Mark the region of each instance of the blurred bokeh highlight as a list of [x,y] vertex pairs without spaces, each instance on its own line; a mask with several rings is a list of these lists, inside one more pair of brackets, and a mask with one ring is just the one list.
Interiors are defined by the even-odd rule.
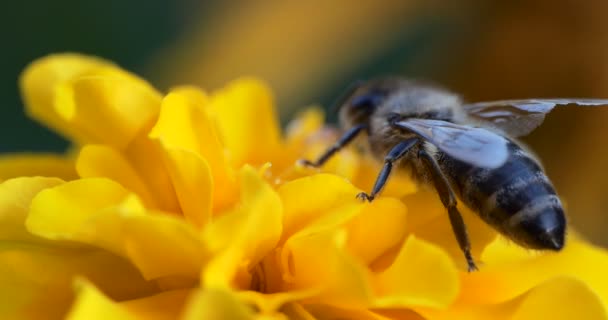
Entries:
[[[28,62],[52,52],[75,51],[102,56],[144,76],[161,90],[189,82],[212,90],[237,77],[249,74],[262,78],[274,89],[283,123],[309,105],[329,106],[335,97],[352,81],[382,74],[398,74],[432,81],[460,93],[468,101],[539,97],[585,97],[608,98],[608,2],[597,0],[459,1],[392,0],[374,1],[235,1],[225,2],[182,0],[121,1],[117,0],[95,1],[60,0],[51,2],[27,0],[2,4],[0,30],[6,40],[0,53],[0,95],[2,102],[0,121],[0,148],[2,152],[64,150],[68,145],[49,131],[31,122],[24,116],[17,86],[17,76]],[[603,143],[608,136],[608,108],[563,108],[555,111],[541,128],[525,139],[543,160],[545,167],[567,205],[571,222],[584,235],[598,243],[608,245],[608,154]]]

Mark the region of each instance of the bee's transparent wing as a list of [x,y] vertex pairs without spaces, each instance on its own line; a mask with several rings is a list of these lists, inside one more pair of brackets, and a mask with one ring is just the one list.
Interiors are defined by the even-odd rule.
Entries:
[[481,128],[456,124],[440,120],[424,119],[407,119],[393,123],[397,127],[411,131],[434,145],[440,150],[452,157],[479,167],[488,168],[497,168],[503,165],[506,161],[508,157],[508,150],[507,146],[508,142],[505,138],[491,131]]
[[463,106],[465,110],[472,118],[485,123],[502,131],[514,137],[527,135],[540,125],[544,120],[546,114],[550,112],[556,106],[576,105],[581,106],[597,106],[608,105],[608,99],[565,99],[535,99],[513,100],[505,100],[467,104]]

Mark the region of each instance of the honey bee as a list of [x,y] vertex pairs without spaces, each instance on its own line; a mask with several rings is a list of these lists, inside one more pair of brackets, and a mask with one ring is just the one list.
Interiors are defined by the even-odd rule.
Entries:
[[303,165],[319,167],[362,132],[367,134],[367,147],[374,156],[383,162],[383,166],[370,193],[361,192],[356,198],[372,202],[381,191],[394,168],[408,169],[417,183],[433,185],[446,209],[454,234],[467,262],[469,272],[478,269],[471,254],[471,246],[466,227],[457,206],[458,199],[478,214],[480,218],[503,235],[520,245],[530,249],[558,251],[563,248],[567,224],[563,208],[555,189],[536,158],[528,152],[515,138],[528,134],[542,123],[545,117],[555,106],[576,105],[587,106],[608,105],[608,100],[594,99],[544,99],[510,100],[465,104],[457,95],[446,90],[397,77],[383,77],[354,85],[339,103],[339,122],[345,132],[341,138],[315,161],[301,160]]

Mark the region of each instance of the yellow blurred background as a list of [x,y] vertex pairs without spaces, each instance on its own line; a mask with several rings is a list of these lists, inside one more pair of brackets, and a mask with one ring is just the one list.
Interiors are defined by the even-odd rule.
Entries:
[[[162,52],[151,66],[158,69],[164,85],[184,82],[216,87],[238,75],[249,74],[262,77],[275,88],[284,121],[301,107],[318,102],[327,102],[351,81],[379,74],[396,74],[432,80],[462,94],[469,101],[540,97],[608,97],[608,3],[604,1],[544,0],[520,1],[385,1],[321,1],[287,2],[249,1],[236,6],[223,6],[209,20],[202,20],[173,46]],[[574,110],[559,110],[550,116],[544,126],[525,139],[540,156],[568,207],[570,221],[585,235],[605,246],[608,242],[608,195],[608,153],[602,142],[608,137],[608,110],[585,108]]]
[[[212,90],[239,76],[252,75],[265,79],[274,89],[283,124],[302,108],[315,104],[329,105],[342,89],[354,80],[384,74],[396,74],[433,81],[459,93],[468,101],[539,97],[587,97],[608,98],[608,2],[597,0],[578,1],[572,0],[487,1],[475,0],[448,1],[406,0],[358,1],[233,1],[219,2],[187,0],[173,1],[147,1],[127,9],[124,28],[128,31],[131,25],[142,30],[116,46],[107,57],[144,74],[162,90],[178,84],[193,83]],[[561,109],[549,116],[544,126],[525,139],[539,155],[567,206],[570,220],[582,234],[603,245],[608,243],[608,197],[603,194],[608,188],[608,153],[602,142],[608,134],[608,108]],[[157,33],[161,39],[134,57],[124,60],[121,54],[140,44],[142,37],[151,37],[147,32]],[[137,18],[144,10],[158,10],[156,25],[151,17],[147,30]],[[78,50],[76,45],[27,52],[31,56],[61,50]],[[86,49],[93,54],[106,55],[104,50]],[[104,23],[113,23],[111,9]],[[69,12],[72,16],[80,14],[77,10]],[[98,40],[112,42],[111,37]]]

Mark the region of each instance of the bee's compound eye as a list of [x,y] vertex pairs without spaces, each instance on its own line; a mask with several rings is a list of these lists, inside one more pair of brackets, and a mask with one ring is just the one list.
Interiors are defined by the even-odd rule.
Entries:
[[361,109],[374,108],[380,104],[385,97],[385,93],[381,92],[369,92],[362,95],[354,97],[351,101],[350,106],[354,109]]

